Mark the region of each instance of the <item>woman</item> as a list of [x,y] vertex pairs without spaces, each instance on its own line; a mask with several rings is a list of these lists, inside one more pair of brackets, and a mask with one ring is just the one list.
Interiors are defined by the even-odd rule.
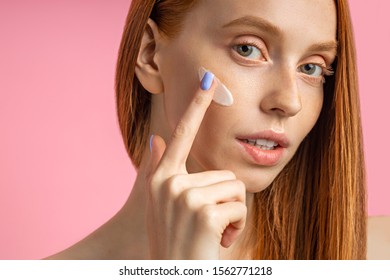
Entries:
[[[364,259],[366,255],[366,200],[364,164],[353,38],[347,1],[229,0],[163,0],[157,1],[133,0],[124,31],[118,59],[116,83],[118,117],[125,145],[138,173],[131,195],[121,211],[107,223],[84,240],[52,258],[103,259]],[[212,101],[217,88],[221,89],[223,83],[231,93],[230,103],[222,105]]]

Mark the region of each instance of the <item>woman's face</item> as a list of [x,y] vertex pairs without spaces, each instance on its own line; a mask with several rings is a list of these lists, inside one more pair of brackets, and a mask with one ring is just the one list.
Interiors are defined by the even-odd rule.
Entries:
[[[291,159],[302,141],[316,123],[323,104],[323,76],[335,58],[336,50],[336,8],[333,0],[314,1],[310,0],[200,0],[186,17],[181,32],[176,38],[164,41],[160,46],[157,60],[164,84],[164,91],[160,105],[167,119],[155,120],[167,140],[187,107],[195,91],[199,86],[198,69],[202,66],[211,71],[220,79],[233,94],[234,104],[229,107],[223,107],[213,102],[205,116],[192,148],[187,164],[188,172],[200,172],[206,170],[226,169],[234,172],[246,185],[248,192],[257,192],[266,189]],[[265,150],[246,141],[260,139],[274,140],[279,146],[271,150]],[[278,136],[285,138],[283,142]]]

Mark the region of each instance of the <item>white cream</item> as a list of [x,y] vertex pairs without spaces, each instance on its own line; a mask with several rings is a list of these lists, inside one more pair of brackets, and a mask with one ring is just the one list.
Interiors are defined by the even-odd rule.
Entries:
[[[233,101],[234,101],[233,97],[231,93],[223,83],[218,80],[218,85],[215,91],[213,101],[223,106],[229,106],[233,105]],[[202,80],[205,74],[208,70],[202,67],[199,70],[199,79]]]

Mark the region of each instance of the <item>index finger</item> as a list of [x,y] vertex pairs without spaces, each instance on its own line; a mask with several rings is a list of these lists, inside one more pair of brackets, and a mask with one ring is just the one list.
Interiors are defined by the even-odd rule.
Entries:
[[161,165],[165,166],[165,168],[174,172],[183,168],[185,169],[185,164],[195,138],[206,112],[213,98],[214,92],[217,86],[217,82],[214,75],[210,72],[206,72],[204,75],[200,84],[200,88],[196,91],[195,95],[184,114],[178,123],[173,133],[169,144],[168,144],[163,157],[160,163]]

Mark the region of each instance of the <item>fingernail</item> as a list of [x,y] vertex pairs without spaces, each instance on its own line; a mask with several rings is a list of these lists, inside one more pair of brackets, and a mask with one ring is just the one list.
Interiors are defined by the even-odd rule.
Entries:
[[206,72],[203,77],[201,81],[201,89],[205,91],[210,89],[214,79],[214,74],[210,72]]
[[[214,95],[213,100],[217,103],[223,106],[232,106],[234,101],[232,93],[229,90],[225,85],[221,83],[217,77],[214,77],[218,82]],[[199,71],[199,79],[203,81],[203,78],[209,71],[204,68],[205,67],[200,67],[198,73]]]
[[150,138],[149,144],[150,152],[152,151],[152,144],[154,136],[153,133]]

